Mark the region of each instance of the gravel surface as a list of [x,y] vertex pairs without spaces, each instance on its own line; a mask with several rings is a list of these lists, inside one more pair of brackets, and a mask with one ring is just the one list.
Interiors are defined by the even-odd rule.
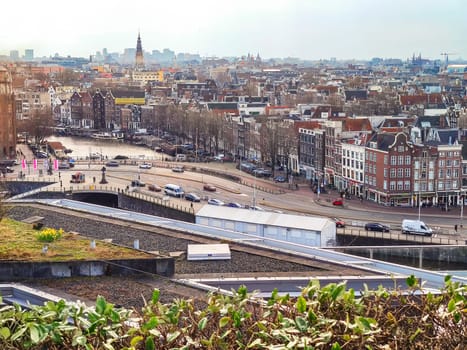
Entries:
[[[185,252],[189,243],[201,243],[196,236],[189,239],[181,233],[166,230],[166,234],[155,233],[160,229],[99,217],[92,215],[36,205],[18,205],[10,210],[8,216],[19,221],[32,216],[44,216],[43,224],[47,227],[62,228],[66,231],[78,232],[83,235],[99,239],[112,239],[113,243],[132,247],[134,239],[139,239],[141,249],[149,251],[157,251],[161,254],[167,254],[171,252]],[[72,278],[56,280],[45,280],[25,281],[25,284],[50,288],[58,294],[63,293],[84,301],[94,301],[97,295],[102,295],[110,302],[127,307],[139,308],[144,305],[144,298],[149,299],[154,288],[160,288],[163,302],[168,302],[176,298],[194,298],[200,302],[205,298],[207,292],[178,284],[169,279],[158,276],[146,276],[123,277],[107,276],[87,278]],[[209,261],[187,261],[183,253],[175,261],[175,278],[216,276],[229,277],[243,275],[272,276],[296,274],[335,274],[316,265],[312,266],[294,262],[292,257],[285,255],[280,259],[274,257],[251,253],[251,248],[245,251],[235,250],[231,248],[231,260]]]

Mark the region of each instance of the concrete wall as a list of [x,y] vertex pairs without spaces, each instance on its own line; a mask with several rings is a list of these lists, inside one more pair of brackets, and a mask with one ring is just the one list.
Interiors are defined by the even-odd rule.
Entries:
[[151,201],[145,200],[150,197],[145,196],[141,196],[141,198],[135,198],[135,197],[126,195],[124,192],[120,192],[119,195],[118,208],[129,210],[146,214],[164,217],[192,223],[196,222],[194,212],[187,211],[183,211],[181,207],[174,206],[174,207],[164,205],[159,201],[155,200]]
[[170,277],[174,275],[175,269],[174,257],[165,257],[163,258],[135,259],[100,261],[78,261],[56,262],[4,262],[0,263],[0,281],[15,281],[27,278],[60,278],[82,276],[93,276],[112,275],[117,276],[130,275],[134,275],[136,270]]
[[7,189],[12,195],[16,195],[34,190],[46,186],[50,185],[54,182],[44,181],[40,182],[26,181],[5,181],[4,183]]

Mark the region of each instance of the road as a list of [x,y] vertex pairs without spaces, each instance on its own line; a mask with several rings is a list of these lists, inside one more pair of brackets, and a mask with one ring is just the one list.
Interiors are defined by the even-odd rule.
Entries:
[[[237,202],[243,205],[253,205],[253,203],[268,210],[274,210],[286,213],[313,215],[342,218],[347,222],[355,221],[368,222],[376,221],[396,225],[401,223],[402,218],[418,219],[418,211],[413,208],[389,208],[366,201],[361,202],[356,199],[349,201],[342,207],[333,207],[330,202],[333,194],[321,194],[319,200],[317,195],[312,192],[307,185],[302,185],[299,190],[289,190],[286,184],[275,184],[271,181],[257,179],[250,175],[235,169],[235,165],[231,163],[227,164],[216,163],[204,164],[184,163],[186,172],[176,174],[164,166],[179,164],[158,161],[157,165],[149,169],[139,169],[137,165],[143,161],[137,160],[134,165],[122,164],[117,167],[106,167],[106,177],[110,184],[123,188],[130,185],[131,180],[139,179],[147,184],[155,183],[162,187],[169,182],[182,186],[186,193],[195,192],[203,199],[201,203],[194,203],[195,211],[205,204],[207,198],[216,198],[226,202]],[[420,213],[421,219],[431,226],[444,228],[453,231],[454,225],[460,224],[460,211],[443,212],[438,208],[421,208]],[[60,177],[65,187],[69,185],[69,179],[74,171],[82,171],[86,174],[87,184],[92,183],[94,177],[99,184],[102,174],[103,162],[95,161],[91,163],[85,162],[78,163],[74,169],[60,170]],[[248,180],[250,187],[219,177],[188,171],[192,166],[210,168],[236,174]],[[152,196],[163,197],[162,193],[149,192],[146,186],[136,190],[142,193]],[[212,183],[217,189],[214,193],[203,190],[203,183]],[[169,198],[178,205],[189,206],[188,202],[183,199]],[[6,175],[13,178],[21,169],[21,165],[15,166],[16,173]],[[282,194],[270,193],[277,188],[285,190]],[[34,173],[26,177],[31,178],[38,176]],[[259,189],[264,188],[271,190],[266,192]],[[57,177],[58,173],[56,170],[53,176]]]

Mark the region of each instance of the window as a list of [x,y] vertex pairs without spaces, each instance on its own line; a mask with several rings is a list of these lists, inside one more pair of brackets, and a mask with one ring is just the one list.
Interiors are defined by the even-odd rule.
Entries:
[[440,169],[439,172],[439,176],[437,177],[441,178],[444,178],[444,169]]
[[449,168],[447,169],[446,170],[446,178],[450,178],[451,176],[451,169]]
[[405,163],[406,165],[410,165],[411,163],[411,157],[412,156],[409,155],[405,156]]
[[390,171],[390,177],[392,178],[396,177],[396,170],[395,168],[391,168]]
[[445,161],[443,160],[439,160],[439,165],[440,167],[444,167],[445,165]]
[[390,189],[391,191],[395,190],[395,181],[391,181],[390,184]]
[[384,180],[383,183],[383,189],[386,190],[387,190],[387,180]]
[[389,169],[385,168],[383,172],[384,174],[384,178],[387,178],[388,172],[387,170]]
[[398,146],[398,152],[404,152],[404,146]]
[[458,169],[453,169],[453,178],[458,178],[459,177],[459,173]]
[[450,167],[451,165],[452,167],[452,162],[449,158],[447,161],[446,159],[446,166]]
[[405,191],[409,191],[410,189],[410,181],[404,181],[404,189]]
[[397,190],[399,191],[403,190],[403,181],[398,181],[397,184]]
[[384,155],[384,164],[387,165],[388,161],[388,156],[386,155]]
[[404,163],[404,156],[400,155],[399,157],[398,155],[398,163],[399,165],[403,165]]
[[398,168],[397,171],[397,177],[401,178],[402,176],[403,178],[403,170],[405,169],[401,168]]
[[409,168],[405,168],[405,177],[410,177],[411,175],[411,169]]
[[397,163],[397,157],[395,156],[391,156],[391,165],[396,165]]

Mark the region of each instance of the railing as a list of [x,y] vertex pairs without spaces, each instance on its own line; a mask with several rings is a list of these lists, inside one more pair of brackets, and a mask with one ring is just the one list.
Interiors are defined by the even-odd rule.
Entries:
[[99,185],[92,184],[88,185],[79,185],[59,188],[54,186],[40,189],[41,192],[61,192],[65,193],[97,191],[102,191],[114,193],[122,193],[129,197],[141,200],[180,211],[188,213],[194,214],[194,208],[190,206],[189,207],[182,205],[178,203],[172,203],[169,196],[152,196],[140,193],[134,190],[130,190],[122,189],[119,187],[104,185]]
[[[394,240],[416,242],[420,244],[441,245],[467,245],[467,240],[459,238],[442,237],[435,234],[432,236],[427,236],[407,234],[403,234],[400,232],[387,232],[369,231],[363,230],[358,227],[346,227],[337,229],[337,234],[349,236],[356,236],[365,238],[378,239],[389,239]],[[440,229],[438,233],[449,234],[444,230]],[[393,228],[391,225],[391,229]]]

